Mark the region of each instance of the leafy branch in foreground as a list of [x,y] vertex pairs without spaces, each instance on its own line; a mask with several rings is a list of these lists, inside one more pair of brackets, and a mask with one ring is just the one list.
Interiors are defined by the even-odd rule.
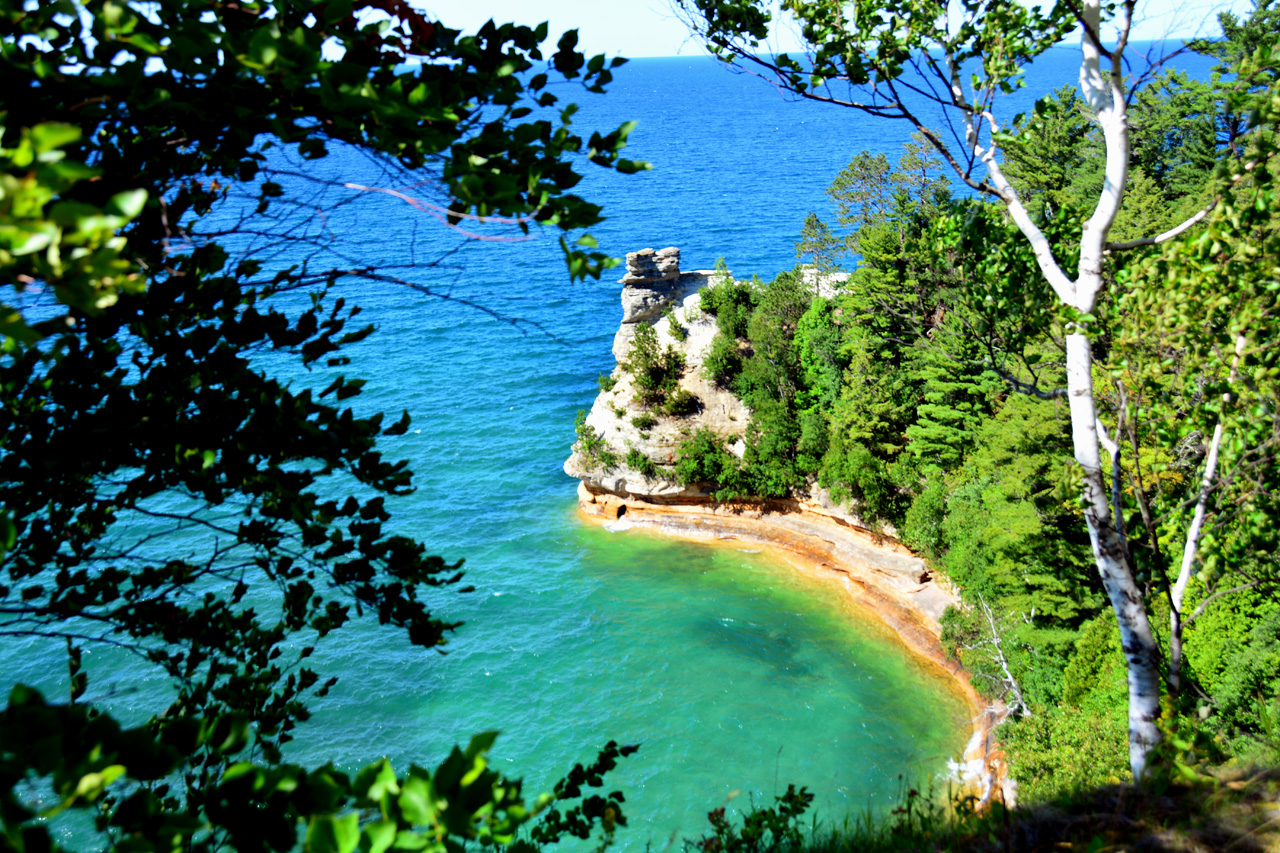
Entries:
[[[13,760],[4,780],[9,803],[57,780],[96,791],[111,775],[134,774],[121,799],[99,797],[101,830],[142,819],[173,830],[155,844],[223,846],[249,814],[273,833],[246,846],[296,847],[298,822],[367,797],[327,770],[308,776],[281,762],[283,747],[335,681],[308,660],[321,642],[354,621],[391,627],[420,649],[438,649],[456,624],[433,612],[437,587],[461,588],[460,561],[445,560],[398,531],[389,506],[413,489],[407,464],[384,457],[381,442],[405,434],[409,420],[356,409],[366,380],[346,374],[357,346],[374,331],[337,289],[355,279],[430,292],[437,257],[377,265],[331,229],[328,214],[408,202],[455,231],[499,226],[510,237],[543,225],[571,235],[562,241],[571,276],[597,276],[612,263],[581,230],[601,222],[600,207],[573,193],[583,161],[627,173],[645,166],[620,156],[632,125],[581,135],[553,88],[561,80],[601,93],[622,60],[582,56],[572,31],[544,54],[548,28],[489,23],[467,35],[398,0],[128,3],[0,0],[0,82],[8,96],[0,146],[0,270],[13,290],[0,310],[0,635],[70,661],[73,703],[63,723],[97,721],[94,737],[108,738],[113,704],[86,691],[85,651],[99,645],[129,652],[173,688],[156,696],[149,726],[119,736],[163,744],[163,770],[143,773],[131,762],[97,765],[73,779],[52,754]],[[356,843],[355,815],[322,821],[307,844],[348,853]],[[222,743],[196,735],[208,721],[233,719],[257,764],[242,765]],[[16,807],[4,815],[9,836],[40,850],[38,818]],[[516,810],[515,800],[486,791],[478,806]],[[407,810],[420,786],[411,771],[398,801]],[[25,752],[17,730],[10,728],[5,761]],[[462,759],[475,767],[488,744],[478,740]],[[416,824],[436,807],[427,802],[403,820]],[[416,194],[373,192],[382,181]],[[219,813],[215,794],[238,799]]]
[[[187,717],[158,736],[147,728],[123,729],[111,718],[82,705],[47,705],[40,694],[19,686],[0,715],[0,822],[6,848],[14,851],[67,850],[54,832],[58,816],[70,810],[90,812],[113,850],[214,851],[228,844],[237,851],[285,851],[295,849],[300,838],[309,853],[383,853],[389,849],[456,853],[468,843],[532,850],[517,834],[531,825],[535,841],[555,844],[566,832],[587,839],[599,823],[609,837],[622,824],[621,794],[611,794],[606,809],[592,796],[563,817],[553,809],[540,824],[531,821],[556,800],[578,798],[580,785],[602,786],[602,775],[637,748],[608,744],[588,771],[577,765],[568,778],[581,780],[526,804],[520,785],[489,768],[488,754],[498,734],[490,731],[473,737],[465,750],[456,747],[434,771],[415,766],[399,776],[385,758],[349,775],[327,765],[310,771],[296,765],[232,759],[251,741],[249,717],[237,714],[206,721]],[[164,802],[163,781],[183,768],[189,754],[202,749],[222,757],[227,769],[201,792],[200,808],[177,812]],[[49,794],[37,803],[23,800],[17,793],[31,778],[49,778]]]

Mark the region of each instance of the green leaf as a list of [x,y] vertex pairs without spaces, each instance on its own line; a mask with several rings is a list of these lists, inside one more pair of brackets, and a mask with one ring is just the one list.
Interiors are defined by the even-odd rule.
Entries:
[[401,786],[401,791],[398,801],[401,810],[406,820],[412,825],[425,825],[434,823],[436,819],[436,811],[434,805],[434,791],[429,778],[424,778],[425,774],[420,770],[418,774],[411,773]]
[[69,124],[54,122],[45,122],[31,127],[30,136],[36,153],[45,153],[65,146],[79,140],[82,134],[80,128]]
[[260,69],[266,69],[274,63],[279,55],[278,43],[279,39],[279,30],[273,25],[259,27],[250,41],[248,57],[249,63]]
[[395,822],[390,820],[378,820],[366,824],[364,828],[365,843],[361,845],[363,853],[384,853],[395,842],[397,833],[397,826]]
[[121,216],[129,220],[136,218],[141,213],[148,197],[147,191],[143,189],[135,189],[117,193],[111,197],[105,209],[107,213]]
[[306,837],[306,850],[310,853],[352,853],[359,844],[360,838],[358,814],[352,813],[339,817],[325,815],[313,816],[309,822]]
[[632,174],[643,171],[650,171],[653,167],[650,162],[625,159],[620,159],[615,162],[615,167],[617,171],[623,174]]

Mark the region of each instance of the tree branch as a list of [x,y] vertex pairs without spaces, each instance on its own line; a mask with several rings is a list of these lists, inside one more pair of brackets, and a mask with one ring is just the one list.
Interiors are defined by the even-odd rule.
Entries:
[[1021,709],[1022,715],[1029,716],[1030,711],[1010,670],[1002,649],[999,636],[992,612],[983,597],[979,594],[979,602],[991,631],[992,645],[1005,676],[1007,686],[1011,689],[1015,697],[1014,710]]
[[[1224,431],[1223,422],[1220,417],[1215,428],[1206,459],[1204,471],[1192,521],[1188,531],[1179,573],[1172,592],[1172,601],[1175,612],[1180,612],[1186,587],[1192,576],[1196,553],[1203,526],[1208,501],[1217,467],[1219,450]],[[1235,351],[1228,379],[1229,386],[1234,384],[1246,342],[1245,336],[1242,331],[1236,335]],[[1231,395],[1230,391],[1223,394],[1223,405],[1230,403]]]
[[1218,599],[1227,595],[1258,587],[1264,583],[1260,580],[1257,580],[1228,589],[1215,592],[1198,605],[1193,611],[1191,615],[1184,619],[1182,622],[1184,628],[1189,625],[1200,615],[1207,609],[1210,604]]
[[[1156,245],[1172,240],[1206,218],[1222,199],[1223,195],[1219,193],[1206,206],[1183,222],[1171,229],[1153,237],[1141,238],[1121,243],[1108,243],[1106,247],[1107,252],[1128,250],[1144,246]],[[1229,186],[1233,187],[1238,183],[1260,164],[1261,160],[1254,160],[1245,165],[1242,171],[1232,179]]]

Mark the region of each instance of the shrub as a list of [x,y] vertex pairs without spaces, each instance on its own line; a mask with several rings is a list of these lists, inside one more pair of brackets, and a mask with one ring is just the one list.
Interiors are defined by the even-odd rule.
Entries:
[[597,384],[601,392],[607,393],[612,390],[616,385],[617,380],[611,375],[599,374],[597,380]]
[[655,463],[646,455],[641,451],[631,446],[625,458],[625,462],[627,466],[649,478],[654,478],[657,474],[657,469]]
[[743,369],[743,361],[737,340],[726,335],[721,330],[713,339],[703,362],[703,373],[706,378],[725,388],[730,387]]
[[661,408],[665,414],[675,417],[683,417],[696,413],[700,407],[700,401],[696,396],[686,389],[679,389],[669,396]]
[[750,283],[734,281],[723,267],[722,260],[717,263],[717,271],[723,274],[717,276],[714,282],[702,288],[700,292],[700,305],[704,312],[717,318],[717,325],[720,331],[731,338],[740,338],[746,336],[749,321],[757,299],[755,290]]
[[687,339],[687,330],[676,318],[673,306],[668,306],[663,316],[668,320],[670,334],[676,341],[683,341]]
[[575,420],[575,430],[577,437],[577,449],[589,463],[607,470],[616,467],[619,461],[618,456],[608,445],[602,436],[586,423],[586,414],[585,410],[580,410]]
[[741,472],[738,460],[725,446],[724,439],[707,428],[699,428],[690,438],[681,443],[676,453],[675,476],[680,485],[688,486],[699,483],[706,483],[714,486],[717,500],[729,500],[742,494]]
[[635,400],[646,406],[660,406],[675,389],[685,365],[684,355],[669,345],[665,350],[659,348],[656,333],[651,324],[642,322],[637,325],[630,355],[624,367],[633,377],[637,388]]
[[639,415],[631,419],[631,424],[640,430],[645,431],[652,429],[658,423],[657,418],[651,414],[646,412]]

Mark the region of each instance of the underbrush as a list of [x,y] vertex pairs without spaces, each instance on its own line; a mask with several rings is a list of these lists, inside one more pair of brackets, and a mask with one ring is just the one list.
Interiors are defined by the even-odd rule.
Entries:
[[910,789],[891,813],[881,818],[868,814],[849,818],[834,828],[804,817],[813,796],[803,789],[790,788],[772,807],[752,809],[735,821],[726,817],[723,807],[710,813],[710,832],[699,840],[686,842],[686,850],[704,853],[854,853],[884,851],[1079,851],[1154,850],[1171,851],[1230,850],[1234,853],[1260,853],[1280,846],[1280,769],[1243,771],[1218,769],[1197,784],[1154,784],[1144,790],[1123,784],[1086,789],[1029,807],[1007,809],[999,802],[977,813],[970,797],[950,801]]

